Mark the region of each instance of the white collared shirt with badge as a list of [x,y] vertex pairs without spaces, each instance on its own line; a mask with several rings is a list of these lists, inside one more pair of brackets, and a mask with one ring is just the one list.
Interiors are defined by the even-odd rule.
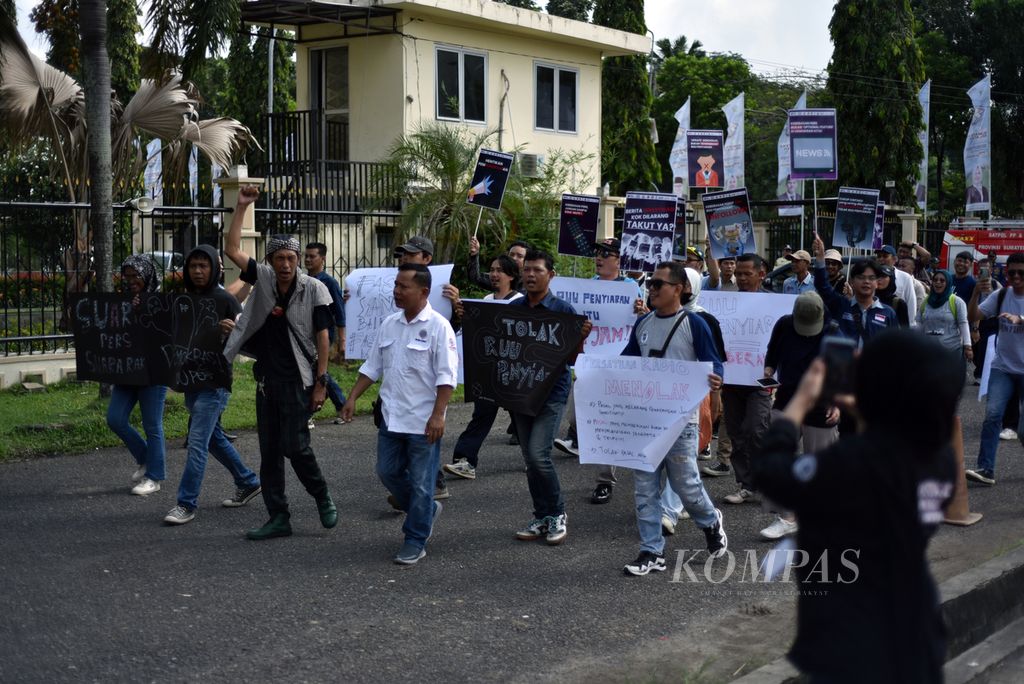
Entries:
[[424,434],[436,400],[438,385],[455,387],[459,362],[455,335],[449,321],[434,310],[428,302],[412,321],[407,321],[404,311],[399,311],[387,317],[381,324],[374,344],[359,372],[374,381],[382,379],[380,394],[383,416],[388,430],[395,433]]

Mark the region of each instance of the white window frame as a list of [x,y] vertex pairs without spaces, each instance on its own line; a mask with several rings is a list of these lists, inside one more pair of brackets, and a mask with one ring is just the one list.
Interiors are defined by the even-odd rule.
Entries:
[[[572,68],[552,63],[535,61],[533,71],[534,108],[533,106],[534,130],[559,133],[569,135],[578,135],[579,131],[580,72],[578,68]],[[553,127],[549,128],[538,126],[537,121],[538,79],[538,68],[545,68],[554,70],[553,95]],[[575,80],[575,101],[574,105],[575,118],[574,122],[575,130],[563,129],[559,128],[559,102],[560,96],[559,89],[560,75],[563,72],[573,73]]]
[[[488,53],[464,48],[439,44],[435,46],[435,79],[434,84],[435,106],[435,118],[444,121],[455,121],[468,124],[486,125],[488,110],[487,96],[489,81],[488,68]],[[444,51],[458,54],[459,114],[457,118],[442,115],[440,110],[441,100],[438,96],[438,86],[440,82],[438,71],[439,63],[438,55],[439,51]],[[484,111],[482,120],[467,119],[465,115],[465,55],[483,58],[483,99]]]

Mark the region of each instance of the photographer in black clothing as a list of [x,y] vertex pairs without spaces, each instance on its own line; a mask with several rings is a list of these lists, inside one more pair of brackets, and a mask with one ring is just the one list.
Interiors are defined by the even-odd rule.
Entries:
[[[788,658],[814,681],[843,682],[941,682],[945,648],[945,633],[939,609],[938,594],[924,555],[928,540],[943,517],[943,511],[953,493],[956,469],[950,441],[962,379],[940,343],[909,330],[887,331],[868,341],[856,364],[855,400],[846,396],[848,407],[857,412],[861,429],[854,435],[846,436],[820,453],[797,457],[798,427],[820,398],[827,368],[821,358],[814,361],[780,419],[773,423],[764,440],[762,455],[753,462],[759,488],[772,500],[796,512],[799,523],[796,546],[807,556],[796,570],[800,584],[797,636]],[[891,383],[897,372],[919,379],[914,383]]]

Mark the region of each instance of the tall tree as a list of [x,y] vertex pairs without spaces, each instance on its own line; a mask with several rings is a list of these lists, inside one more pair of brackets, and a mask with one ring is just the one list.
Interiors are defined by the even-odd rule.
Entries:
[[828,69],[827,88],[834,98],[838,121],[838,151],[841,183],[848,185],[877,188],[886,181],[895,181],[894,200],[909,204],[914,200],[913,183],[923,151],[917,136],[922,124],[922,109],[917,99],[917,92],[924,80],[922,57],[913,32],[914,19],[909,0],[837,0],[829,27],[834,49]]
[[589,20],[590,13],[594,4],[594,0],[548,0],[546,8],[547,13],[553,15],[584,22]]
[[[601,165],[602,181],[609,183],[613,193],[621,194],[629,190],[650,190],[662,179],[649,126],[652,100],[646,57],[638,55],[604,59],[602,69],[602,152]],[[646,34],[643,0],[597,0],[593,20],[596,24],[641,35]]]
[[80,0],[81,40],[84,71],[84,92],[86,121],[90,134],[87,141],[90,186],[89,193],[91,204],[89,223],[94,239],[93,249],[99,290],[106,293],[113,290],[112,271],[113,237],[112,180],[111,125],[111,71],[106,42],[107,36],[107,6],[105,0]]
[[703,45],[699,40],[694,40],[691,44],[684,34],[674,39],[663,38],[656,41],[655,46],[655,50],[650,59],[656,71],[667,58],[677,55],[688,55],[698,57],[702,57],[706,56]]
[[143,74],[153,78],[163,78],[169,68],[179,68],[185,80],[193,80],[202,68],[208,57],[217,54],[231,36],[239,29],[241,3],[237,0],[151,0],[146,17],[146,25],[153,35],[151,49],[143,58]]

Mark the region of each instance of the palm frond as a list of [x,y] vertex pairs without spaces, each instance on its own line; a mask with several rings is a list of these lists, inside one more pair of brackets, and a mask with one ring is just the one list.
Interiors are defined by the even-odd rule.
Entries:
[[188,125],[183,133],[183,139],[194,145],[215,163],[225,168],[232,165],[251,145],[259,146],[249,129],[236,120],[224,117],[198,121],[195,125]]

